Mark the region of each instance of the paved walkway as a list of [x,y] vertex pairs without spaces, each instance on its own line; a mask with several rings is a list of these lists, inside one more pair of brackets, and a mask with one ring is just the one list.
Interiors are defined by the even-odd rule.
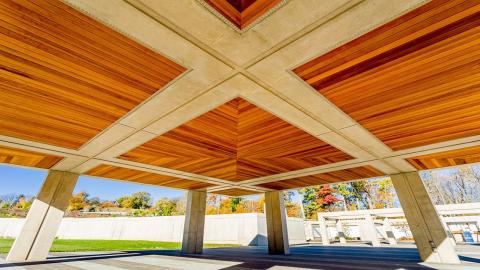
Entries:
[[426,266],[419,263],[418,252],[412,246],[401,245],[394,247],[385,247],[375,248],[364,245],[348,244],[324,247],[320,245],[307,245],[295,246],[291,248],[291,255],[285,256],[275,255],[267,255],[265,247],[244,247],[209,249],[205,250],[204,254],[196,256],[185,256],[176,251],[135,251],[123,252],[55,253],[45,262],[33,263],[11,264],[4,262],[0,262],[0,270],[6,269],[25,270],[50,270],[54,269],[77,270],[157,270],[174,270],[178,269],[193,270],[239,270],[260,269],[279,270],[302,269],[355,270],[367,270],[383,269],[400,270],[423,269],[440,269],[469,270],[480,269],[480,246],[458,246],[457,249],[463,262],[462,266],[442,265],[432,265]]

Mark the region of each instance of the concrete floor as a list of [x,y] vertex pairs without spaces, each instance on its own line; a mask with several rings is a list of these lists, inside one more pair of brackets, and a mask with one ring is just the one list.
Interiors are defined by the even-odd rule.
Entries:
[[291,255],[286,256],[274,255],[268,255],[265,247],[243,247],[208,249],[202,255],[192,256],[183,256],[177,251],[144,251],[110,252],[68,253],[54,253],[46,262],[13,264],[2,261],[6,254],[1,255],[0,269],[10,269],[20,270],[24,269],[41,270],[63,269],[68,270],[79,270],[83,269],[100,270],[153,270],[157,269],[166,270],[184,269],[195,270],[237,270],[260,269],[280,270],[295,269],[356,270],[367,270],[384,269],[399,270],[422,269],[440,269],[469,270],[480,269],[480,246],[457,246],[457,250],[463,262],[461,266],[457,265],[427,265],[419,264],[419,258],[418,253],[412,245],[401,245],[393,247],[388,246],[376,248],[361,244],[333,245],[326,247],[311,244],[291,247]]

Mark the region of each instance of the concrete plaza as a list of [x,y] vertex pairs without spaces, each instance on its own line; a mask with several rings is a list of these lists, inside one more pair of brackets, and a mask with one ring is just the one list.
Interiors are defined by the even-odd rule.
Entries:
[[0,269],[21,270],[25,269],[44,270],[58,269],[67,270],[93,269],[104,270],[116,270],[129,269],[133,270],[170,269],[221,270],[274,269],[278,270],[297,269],[318,269],[341,270],[353,269],[362,270],[389,269],[394,270],[439,269],[471,270],[480,269],[480,246],[464,245],[456,245],[456,250],[462,262],[460,265],[436,264],[426,264],[421,262],[419,255],[413,244],[402,244],[395,246],[372,247],[365,244],[352,244],[323,246],[315,244],[291,246],[291,255],[268,255],[267,247],[245,247],[206,249],[203,254],[191,255],[183,255],[178,251],[136,251],[112,252],[52,253],[46,261],[37,262],[13,263],[4,262],[5,254],[1,255]]

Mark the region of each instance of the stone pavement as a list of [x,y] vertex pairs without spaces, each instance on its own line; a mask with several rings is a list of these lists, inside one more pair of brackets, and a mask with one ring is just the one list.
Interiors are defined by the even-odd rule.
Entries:
[[[405,245],[377,247],[373,247],[363,244],[332,245],[325,247],[318,244],[291,246],[291,254],[287,256],[275,255],[268,255],[265,247],[236,247],[208,249],[202,255],[186,256],[177,251],[136,251],[112,252],[52,253],[47,262],[12,264],[0,261],[0,270],[6,269],[17,270],[51,270],[55,269],[76,270],[88,269],[97,270],[174,270],[179,269],[192,270],[238,270],[261,269],[278,270],[301,269],[360,270],[388,269],[393,270],[440,269],[469,270],[480,269],[480,246],[472,246],[460,245],[456,247],[462,261],[462,265],[420,265],[418,252],[413,245]],[[2,254],[0,257],[5,258],[6,254]]]

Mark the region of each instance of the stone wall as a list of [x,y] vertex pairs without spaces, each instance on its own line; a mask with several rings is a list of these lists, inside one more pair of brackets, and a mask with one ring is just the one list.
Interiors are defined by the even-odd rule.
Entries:
[[[177,242],[181,242],[183,232],[184,220],[184,216],[173,216],[169,217],[126,217],[104,218],[63,218],[57,237],[61,239],[98,239],[131,240],[144,240]],[[205,235],[204,239],[205,243],[225,243],[245,245],[267,245],[266,234],[267,235],[265,214],[260,214],[252,213],[250,214],[207,215],[205,225]],[[296,244],[305,243],[305,229],[303,220],[298,218],[288,218],[288,231],[290,244]],[[0,237],[16,237],[19,233],[25,219],[9,218],[0,218]]]

